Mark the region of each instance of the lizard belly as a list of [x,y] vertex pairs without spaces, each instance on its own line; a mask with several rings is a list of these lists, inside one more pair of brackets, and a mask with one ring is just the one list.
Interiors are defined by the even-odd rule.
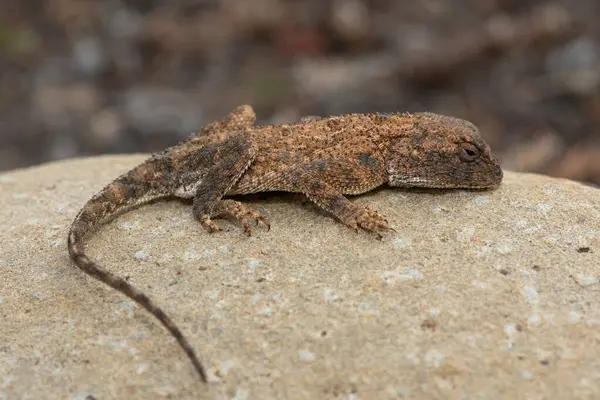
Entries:
[[261,192],[285,190],[285,185],[280,184],[284,174],[273,171],[265,173],[257,173],[251,168],[225,193],[228,195],[233,195],[257,193]]

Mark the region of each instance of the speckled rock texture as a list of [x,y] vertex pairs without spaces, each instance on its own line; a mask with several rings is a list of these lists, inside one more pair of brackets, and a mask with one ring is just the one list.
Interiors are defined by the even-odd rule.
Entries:
[[294,195],[255,196],[248,200],[271,217],[272,231],[257,230],[250,239],[231,223],[228,231],[209,235],[193,218],[188,204],[175,200],[154,203],[117,218],[89,240],[89,254],[145,291],[172,316],[192,342],[209,371],[211,384],[202,385],[185,355],[170,336],[150,315],[120,294],[88,277],[69,262],[65,242],[70,222],[87,199],[116,176],[143,160],[144,156],[114,156],[61,162],[0,174],[0,399],[378,399],[600,399],[600,191],[577,183],[540,176],[508,173],[500,189],[486,192],[415,192],[387,189],[355,199],[372,203],[397,231],[379,241],[365,233],[355,233]]

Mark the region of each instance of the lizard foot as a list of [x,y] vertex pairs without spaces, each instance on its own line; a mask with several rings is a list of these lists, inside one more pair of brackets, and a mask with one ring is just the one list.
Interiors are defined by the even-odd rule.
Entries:
[[[251,235],[252,231],[252,223],[256,226],[261,225],[265,226],[266,230],[270,230],[270,224],[268,218],[256,210],[237,201],[229,199],[224,199],[219,202],[212,215],[214,217],[230,217],[238,220],[241,224],[246,234]],[[201,223],[211,231],[221,230],[220,226],[206,215],[203,215],[199,218]]]
[[384,216],[377,211],[369,204],[353,204],[354,212],[354,221],[349,225],[353,228],[357,230],[359,227],[368,232],[376,233],[381,240],[381,233],[386,231],[391,230],[387,221]]
[[198,218],[199,222],[210,232],[220,231],[222,230],[220,226],[217,222],[213,221],[209,215],[205,214],[198,216]]

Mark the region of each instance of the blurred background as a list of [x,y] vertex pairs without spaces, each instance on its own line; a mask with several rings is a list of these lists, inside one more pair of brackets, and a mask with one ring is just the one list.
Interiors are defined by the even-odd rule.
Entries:
[[352,112],[429,111],[466,118],[477,124],[507,170],[539,172],[600,185],[600,0],[238,0],[0,0],[0,171],[68,157],[107,153],[150,152],[177,143],[205,123],[222,116],[239,104],[252,104],[261,123],[294,122],[304,115],[328,115]]

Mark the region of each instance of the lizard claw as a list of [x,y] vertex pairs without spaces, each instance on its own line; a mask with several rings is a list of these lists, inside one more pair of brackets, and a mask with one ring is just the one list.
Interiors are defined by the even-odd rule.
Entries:
[[256,221],[257,226],[262,224],[265,227],[266,231],[270,231],[270,227],[271,227],[269,219],[265,216],[264,215],[260,215],[255,219]]
[[233,215],[240,221],[245,232],[251,237],[252,229],[248,221],[251,219],[255,226],[263,225],[268,232],[270,229],[270,224],[268,218],[257,211],[248,207],[244,207],[242,210],[243,214]]
[[223,230],[222,229],[219,224],[214,221],[207,215],[202,215],[199,219],[201,224],[211,232],[219,231]]

